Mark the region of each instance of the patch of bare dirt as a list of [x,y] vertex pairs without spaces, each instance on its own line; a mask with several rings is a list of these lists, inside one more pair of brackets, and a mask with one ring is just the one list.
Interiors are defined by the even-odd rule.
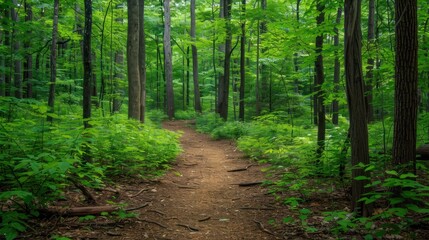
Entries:
[[[107,216],[97,217],[97,220],[83,221],[76,217],[51,219],[40,223],[44,227],[46,236],[64,236],[74,239],[168,239],[177,240],[200,239],[214,240],[257,239],[329,239],[329,236],[321,233],[309,234],[302,231],[299,226],[282,224],[281,219],[292,215],[285,206],[276,201],[272,195],[268,194],[267,188],[257,183],[264,180],[263,166],[245,158],[232,141],[224,140],[219,141],[213,140],[208,136],[197,132],[191,127],[189,121],[174,121],[164,123],[164,127],[170,130],[183,132],[181,143],[184,150],[167,174],[157,181],[139,181],[125,180],[115,185],[115,190],[105,189],[95,194],[98,199],[98,203],[119,202],[132,206],[146,206],[133,212],[138,214],[138,218],[129,218],[121,221],[113,220]],[[239,186],[243,184],[249,186]]]

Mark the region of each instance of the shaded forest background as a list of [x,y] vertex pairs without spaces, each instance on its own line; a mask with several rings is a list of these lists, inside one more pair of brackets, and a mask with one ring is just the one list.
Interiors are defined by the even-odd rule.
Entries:
[[[27,228],[26,219],[39,216],[38,210],[61,198],[67,188],[98,188],[118,177],[155,177],[161,175],[180,151],[177,134],[160,129],[160,122],[165,119],[196,119],[198,129],[216,137],[237,139],[239,148],[254,159],[271,164],[269,186],[282,202],[298,212],[300,218],[295,220],[285,217],[285,223],[301,224],[308,231],[316,231],[305,221],[311,213],[299,206],[313,195],[328,191],[343,191],[350,195],[352,218],[348,211],[334,211],[326,213],[326,220],[339,223],[332,231],[337,234],[355,228],[372,237],[403,233],[413,226],[427,223],[427,163],[416,159],[416,145],[423,160],[429,153],[429,115],[429,3],[423,0],[309,1],[294,0],[152,1],[45,1],[1,1],[0,56],[0,201],[1,233],[12,239]],[[296,194],[283,197],[285,190]]]

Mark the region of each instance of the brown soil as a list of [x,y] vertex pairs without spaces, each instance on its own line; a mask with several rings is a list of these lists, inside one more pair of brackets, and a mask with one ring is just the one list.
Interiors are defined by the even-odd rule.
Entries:
[[[281,219],[291,215],[287,208],[274,199],[266,187],[259,185],[241,187],[239,183],[257,182],[264,180],[263,166],[247,159],[236,147],[232,141],[225,140],[217,141],[206,135],[198,133],[189,126],[190,122],[182,121],[165,122],[164,127],[173,131],[183,131],[181,141],[184,152],[180,155],[168,173],[157,181],[123,181],[115,185],[118,194],[104,190],[96,193],[99,205],[109,200],[123,203],[129,206],[140,206],[148,202],[148,206],[133,212],[138,214],[138,218],[129,218],[119,222],[107,216],[88,221],[81,221],[77,217],[67,218],[61,218],[40,223],[45,230],[45,236],[64,236],[74,239],[168,239],[177,240],[200,239],[211,239],[215,240],[232,239],[328,239],[328,235],[320,234],[307,234],[298,227],[281,223]],[[231,172],[231,170],[247,167],[247,170]]]

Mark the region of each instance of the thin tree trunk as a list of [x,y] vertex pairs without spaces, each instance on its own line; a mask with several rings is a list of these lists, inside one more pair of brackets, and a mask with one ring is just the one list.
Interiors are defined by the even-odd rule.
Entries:
[[373,98],[373,92],[372,94],[373,88],[374,76],[373,72],[374,66],[374,59],[372,55],[372,52],[374,48],[375,32],[375,0],[369,0],[369,5],[368,28],[368,34],[367,38],[368,42],[367,48],[367,52],[369,52],[370,56],[367,61],[366,82],[365,90],[366,92],[366,100],[368,115],[368,122],[374,121]]
[[219,95],[218,102],[219,100],[218,106],[220,117],[226,121],[228,117],[228,105],[229,95],[230,73],[230,58],[231,60],[232,37],[231,14],[232,0],[225,0],[223,9],[226,22],[225,50],[224,67],[224,75],[222,81],[219,82]]
[[170,4],[170,0],[165,0],[164,3],[164,67],[166,83],[166,94],[167,114],[169,119],[172,120],[174,117],[174,100],[173,77],[172,73],[173,69],[172,62],[171,35],[170,37],[171,25]]
[[[10,96],[11,82],[11,77],[12,71],[11,60],[12,52],[9,53],[11,54],[6,54],[4,58],[5,63],[4,66],[5,71],[4,78],[3,91],[4,89],[4,96]],[[5,37],[4,44],[6,48],[10,49],[11,41],[11,35],[10,31],[5,30]],[[11,9],[7,8],[4,11],[4,15],[5,21],[10,21],[10,10]]]
[[140,100],[141,92],[139,66],[139,0],[127,0],[128,6],[128,27],[127,50],[127,58],[128,80],[128,94],[129,98],[128,107],[128,118],[138,120],[140,119]]
[[241,12],[242,16],[241,30],[240,45],[240,79],[239,100],[239,117],[240,121],[244,121],[245,117],[245,104],[244,100],[245,96],[245,91],[246,75],[245,77],[246,69],[245,71],[246,63],[245,45],[246,43],[246,22],[245,18],[246,10],[246,0],[242,0]]
[[[323,33],[322,33],[316,37],[316,57],[315,68],[316,76],[315,93],[315,97],[317,100],[317,104],[318,134],[317,141],[318,145],[317,152],[317,160],[320,160],[325,148],[325,133],[326,129],[325,114],[325,105],[324,101],[325,97],[325,93],[323,89],[324,79],[323,54],[322,55],[323,47]],[[317,1],[317,10],[319,11],[319,15],[317,17],[317,24],[319,28],[323,24],[325,16],[324,10],[325,8],[321,1]]]
[[190,8],[191,14],[191,29],[190,33],[191,37],[191,41],[193,42],[192,47],[193,70],[194,94],[194,108],[196,112],[201,113],[202,111],[201,103],[199,86],[198,71],[198,54],[196,44],[196,27],[195,6],[195,0],[191,0]]
[[[417,0],[396,0],[395,3],[395,23],[396,44],[395,73],[395,102],[394,125],[393,152],[393,162],[395,166],[401,166],[400,171],[412,171],[416,172],[415,163],[416,136],[417,130],[417,118],[418,100],[417,96],[418,70],[418,44],[417,29],[418,25],[417,18]],[[413,167],[410,163],[414,163]]]
[[370,163],[369,158],[368,135],[367,121],[366,114],[367,114],[365,100],[363,74],[362,70],[361,41],[361,0],[345,0],[345,21],[344,25],[345,29],[345,68],[347,95],[350,118],[350,129],[351,149],[352,157],[351,161],[352,165],[352,210],[361,216],[370,216],[372,213],[372,205],[367,204],[363,201],[359,201],[366,193],[372,190],[365,186],[370,183],[369,180],[357,180],[356,177],[363,176],[370,178],[370,173],[357,165],[362,164],[366,165]]
[[20,44],[17,27],[18,28],[17,24],[19,23],[19,18],[17,10],[17,9],[14,8],[19,6],[17,0],[13,0],[13,7],[11,7],[11,18],[14,25],[13,26],[12,34],[13,44],[13,48],[14,56],[13,54],[14,74],[14,96],[17,98],[21,98],[23,97],[22,90],[22,63],[19,56],[20,46]]
[[[340,62],[338,53],[339,41],[339,32],[338,27],[335,27],[334,30],[335,33],[334,38],[335,55],[334,66],[334,95],[335,97],[332,104],[332,112],[333,110],[332,122],[334,125],[338,125],[339,111],[339,106],[338,95],[340,88],[339,84],[340,80]],[[337,12],[336,23],[338,26],[341,22],[342,8],[338,8]]]
[[[31,48],[31,40],[29,39],[25,41],[24,46],[26,52],[24,66],[24,79],[23,79],[26,88],[25,95],[26,98],[31,98],[33,95],[32,85],[33,73],[33,63],[32,54],[30,54]],[[31,22],[33,17],[32,9],[31,5],[28,1],[28,0],[24,2],[25,8],[26,15],[25,20],[27,22]],[[27,36],[31,36],[32,34],[31,30],[30,30],[26,32]]]
[[91,84],[93,80],[92,71],[92,63],[91,44],[92,22],[92,0],[85,0],[85,22],[83,36],[83,66],[84,70],[83,89],[83,120],[84,128],[89,128],[90,126],[89,121],[91,117],[91,96],[92,88]]
[[[59,4],[59,0],[54,0],[53,26],[52,35],[51,45],[50,64],[50,79],[49,92],[48,105],[50,109],[49,112],[52,113],[54,112],[55,96],[56,74],[57,46],[58,24]],[[48,114],[47,120],[52,123],[53,119],[52,116]]]
[[140,83],[140,122],[144,123],[145,121],[146,103],[146,62],[145,29],[144,19],[145,11],[144,0],[139,1],[139,51]]

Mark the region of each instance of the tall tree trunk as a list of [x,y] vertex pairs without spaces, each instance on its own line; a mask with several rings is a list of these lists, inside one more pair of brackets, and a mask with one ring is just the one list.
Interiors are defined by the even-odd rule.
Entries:
[[[339,84],[340,80],[340,62],[338,53],[339,41],[339,31],[337,26],[334,29],[335,34],[334,37],[335,56],[334,65],[334,95],[335,97],[332,104],[332,112],[333,110],[332,122],[334,125],[338,125],[339,111],[339,106],[338,95],[340,88]],[[341,20],[342,10],[342,8],[338,8],[337,13],[336,21],[336,25],[340,24]]]
[[260,45],[261,41],[260,34],[260,24],[258,19],[257,23],[258,27],[257,28],[257,35],[256,58],[256,73],[255,92],[255,115],[258,116],[261,114],[261,108],[262,110],[261,101],[261,95],[260,76],[261,69],[260,66]]
[[[324,101],[325,97],[325,93],[323,89],[324,79],[323,54],[322,55],[323,45],[323,33],[322,33],[316,37],[316,55],[315,70],[316,74],[315,93],[315,97],[317,100],[318,135],[317,140],[318,145],[317,152],[317,159],[320,160],[325,148],[325,133],[326,129],[325,114],[325,105]],[[317,24],[319,28],[323,24],[325,16],[324,10],[325,8],[324,4],[319,0],[317,3],[317,9],[319,13],[317,17]]]
[[368,118],[368,123],[374,120],[373,95],[372,90],[373,92],[373,86],[374,78],[373,80],[374,73],[373,75],[374,63],[375,63],[372,54],[374,48],[375,32],[375,0],[369,0],[369,10],[368,23],[367,50],[370,56],[367,61],[366,82],[365,91],[366,89],[366,102],[367,106]]
[[20,59],[19,55],[20,47],[20,43],[18,33],[18,28],[19,18],[17,9],[14,8],[19,6],[17,0],[13,0],[13,7],[11,7],[11,18],[14,24],[12,33],[13,45],[13,49],[14,55],[13,53],[14,75],[14,96],[17,98],[21,98],[23,97],[22,90],[22,62]]
[[[4,69],[0,71],[0,97],[3,96],[4,96],[5,82],[5,78],[6,74],[5,73],[6,69],[5,62],[5,55],[1,55],[0,58],[0,68]],[[0,30],[0,46],[2,46],[4,45],[3,36],[5,32],[4,30]],[[1,17],[0,19],[0,23],[3,25],[3,17],[3,10],[0,10]]]
[[361,41],[361,0],[345,0],[345,21],[344,25],[345,29],[345,67],[347,95],[350,118],[350,128],[351,150],[352,157],[351,161],[352,165],[352,210],[361,216],[370,216],[372,213],[372,206],[362,201],[358,201],[368,192],[372,190],[365,186],[369,184],[369,180],[356,180],[356,177],[363,176],[369,178],[370,173],[357,165],[362,164],[366,165],[370,163],[369,159],[368,132],[367,124],[363,74],[362,70]]
[[170,4],[170,0],[165,0],[164,3],[164,65],[166,84],[166,93],[167,115],[170,120],[174,118],[174,101],[173,76],[172,56],[171,41],[171,25]]
[[417,19],[417,0],[395,0],[395,22],[396,46],[395,69],[395,101],[394,124],[393,153],[393,161],[394,165],[404,167],[401,171],[408,171],[415,170],[415,163],[413,168],[410,163],[415,162],[415,157],[417,125],[418,93],[417,94],[418,72],[418,45],[417,28],[418,24]]
[[195,6],[195,0],[191,0],[190,8],[191,14],[191,29],[190,33],[192,44],[192,51],[193,67],[193,71],[194,93],[194,108],[196,112],[201,113],[202,111],[201,103],[199,86],[198,71],[198,54],[196,44],[196,27]]
[[[300,73],[299,72],[299,55],[297,51],[296,53],[295,51],[293,60],[294,62],[294,69],[296,74]],[[301,0],[296,0],[296,12],[297,28],[299,28],[300,22],[300,6]],[[300,89],[299,88],[299,78],[300,77],[296,76],[294,82],[294,87],[295,93],[299,94]]]
[[228,117],[228,105],[229,95],[230,73],[230,64],[232,43],[231,14],[232,0],[224,0],[224,15],[226,22],[225,50],[224,67],[224,75],[219,83],[219,87],[218,108],[221,119],[222,117],[226,121]]
[[140,119],[140,99],[141,93],[139,65],[139,0],[127,0],[128,6],[128,26],[127,49],[127,58],[128,80],[128,95],[129,99],[128,108],[128,118],[138,120]]
[[144,123],[145,121],[146,103],[146,62],[145,29],[144,19],[145,11],[144,0],[139,1],[139,51],[140,83],[140,122]]
[[[50,64],[50,77],[49,94],[48,103],[49,109],[50,107],[49,112],[52,113],[54,112],[55,96],[56,77],[57,67],[56,69],[57,51],[57,46],[58,24],[59,4],[59,0],[54,0],[53,24],[52,35],[51,45]],[[52,116],[48,115],[47,120],[50,122],[54,121],[53,120]]]
[[[12,68],[11,64],[11,60],[12,52],[9,53],[11,54],[6,54],[4,57],[5,64],[4,65],[5,72],[4,77],[4,82],[3,86],[4,96],[10,96],[11,82],[11,75],[12,73],[11,68]],[[11,43],[11,32],[7,30],[5,30],[4,35],[5,33],[5,37],[4,44],[6,48],[10,49]],[[11,9],[8,8],[4,9],[4,15],[5,21],[10,21],[10,10]]]
[[84,71],[83,88],[83,118],[84,128],[89,128],[90,126],[89,121],[91,117],[91,104],[92,88],[91,84],[93,80],[92,64],[91,44],[92,22],[92,0],[85,0],[85,22],[83,36],[83,67]]
[[[264,62],[260,62],[260,81],[261,85],[260,92],[261,112],[264,108],[266,109],[269,104],[270,93],[269,90],[269,66]],[[263,36],[267,33],[268,29],[267,28],[267,21],[265,20],[267,15],[267,0],[261,0],[261,8],[263,13],[263,19],[260,23],[260,43],[262,46],[260,50],[263,59],[266,57],[265,54],[267,50],[267,46],[266,48],[262,43],[263,39],[262,41]]]
[[239,100],[239,117],[240,121],[244,121],[245,117],[245,104],[244,100],[245,96],[245,89],[246,75],[245,77],[246,69],[245,71],[246,61],[245,47],[246,41],[246,22],[245,18],[246,10],[246,0],[242,0],[241,12],[242,16],[241,28],[240,47],[240,79]]
[[[26,91],[25,92],[25,97],[27,98],[31,98],[33,94],[32,86],[33,72],[33,61],[31,51],[31,39],[25,40],[24,47],[26,51],[24,66],[24,77],[23,81],[25,84]],[[33,16],[31,4],[26,0],[24,4],[25,6],[25,10],[26,14],[25,21],[31,23],[32,21]],[[32,35],[32,34],[31,30],[30,30],[26,32],[27,37]]]

